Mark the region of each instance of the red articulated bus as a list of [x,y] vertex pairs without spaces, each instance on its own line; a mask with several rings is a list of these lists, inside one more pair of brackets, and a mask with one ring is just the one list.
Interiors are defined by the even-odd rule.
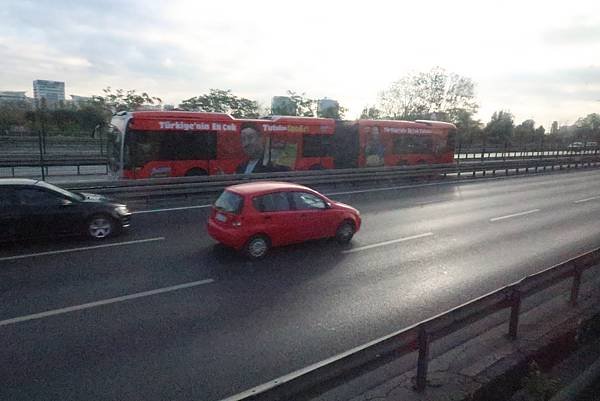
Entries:
[[349,122],[323,118],[280,116],[261,119],[237,119],[222,113],[186,112],[152,112],[122,112],[113,117],[108,137],[109,168],[114,177],[128,179],[226,174],[247,174],[251,173],[342,168],[392,166],[426,163],[449,163],[453,161],[455,127],[451,124],[434,121],[361,120]]
[[335,168],[357,168],[412,165],[419,164],[442,164],[453,163],[455,142],[456,128],[453,124],[444,122],[420,120],[415,121],[387,120],[359,120],[355,121],[336,121],[336,129],[334,140]]
[[271,119],[235,119],[226,113],[175,112],[143,112],[119,113],[113,117],[108,135],[109,170],[115,177],[132,179],[143,178],[187,176],[317,169],[328,169],[334,167],[331,143],[335,128],[335,119],[292,117],[275,117]]

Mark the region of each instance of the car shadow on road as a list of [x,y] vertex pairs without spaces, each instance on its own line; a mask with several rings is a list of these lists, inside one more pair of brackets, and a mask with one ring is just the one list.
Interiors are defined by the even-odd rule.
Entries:
[[211,277],[222,279],[232,279],[263,275],[276,276],[284,275],[290,277],[312,276],[333,268],[342,263],[346,257],[341,251],[351,248],[351,245],[341,245],[332,239],[323,239],[296,244],[271,249],[265,258],[258,260],[250,260],[240,253],[221,244],[215,244],[208,254]]

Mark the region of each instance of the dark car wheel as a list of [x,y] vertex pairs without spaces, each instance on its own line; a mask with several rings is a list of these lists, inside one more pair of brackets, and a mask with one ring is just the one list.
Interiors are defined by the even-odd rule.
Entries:
[[244,251],[245,255],[249,258],[255,260],[263,258],[267,253],[270,247],[269,239],[265,236],[261,235],[256,235],[249,239],[245,246]]
[[345,221],[341,223],[336,232],[335,238],[338,243],[342,244],[346,244],[350,242],[355,232],[355,227],[353,223],[349,221]]
[[98,214],[100,215],[95,215],[90,218],[87,224],[87,233],[90,238],[95,239],[103,239],[109,237],[114,234],[116,230],[116,226],[114,220],[110,216],[102,214]]

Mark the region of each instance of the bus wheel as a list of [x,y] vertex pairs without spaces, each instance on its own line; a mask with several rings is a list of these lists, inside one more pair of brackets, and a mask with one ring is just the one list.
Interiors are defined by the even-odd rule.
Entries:
[[203,169],[199,168],[192,168],[185,173],[185,176],[203,176],[207,175],[207,171]]
[[324,168],[323,166],[319,164],[315,164],[310,167],[310,170],[323,170]]

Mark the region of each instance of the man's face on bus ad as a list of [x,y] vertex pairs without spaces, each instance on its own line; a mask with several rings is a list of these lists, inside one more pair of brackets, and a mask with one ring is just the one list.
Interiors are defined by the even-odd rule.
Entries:
[[260,133],[256,129],[252,128],[245,128],[241,130],[241,141],[243,149],[247,156],[251,159],[258,159],[263,157],[264,149],[263,142]]

